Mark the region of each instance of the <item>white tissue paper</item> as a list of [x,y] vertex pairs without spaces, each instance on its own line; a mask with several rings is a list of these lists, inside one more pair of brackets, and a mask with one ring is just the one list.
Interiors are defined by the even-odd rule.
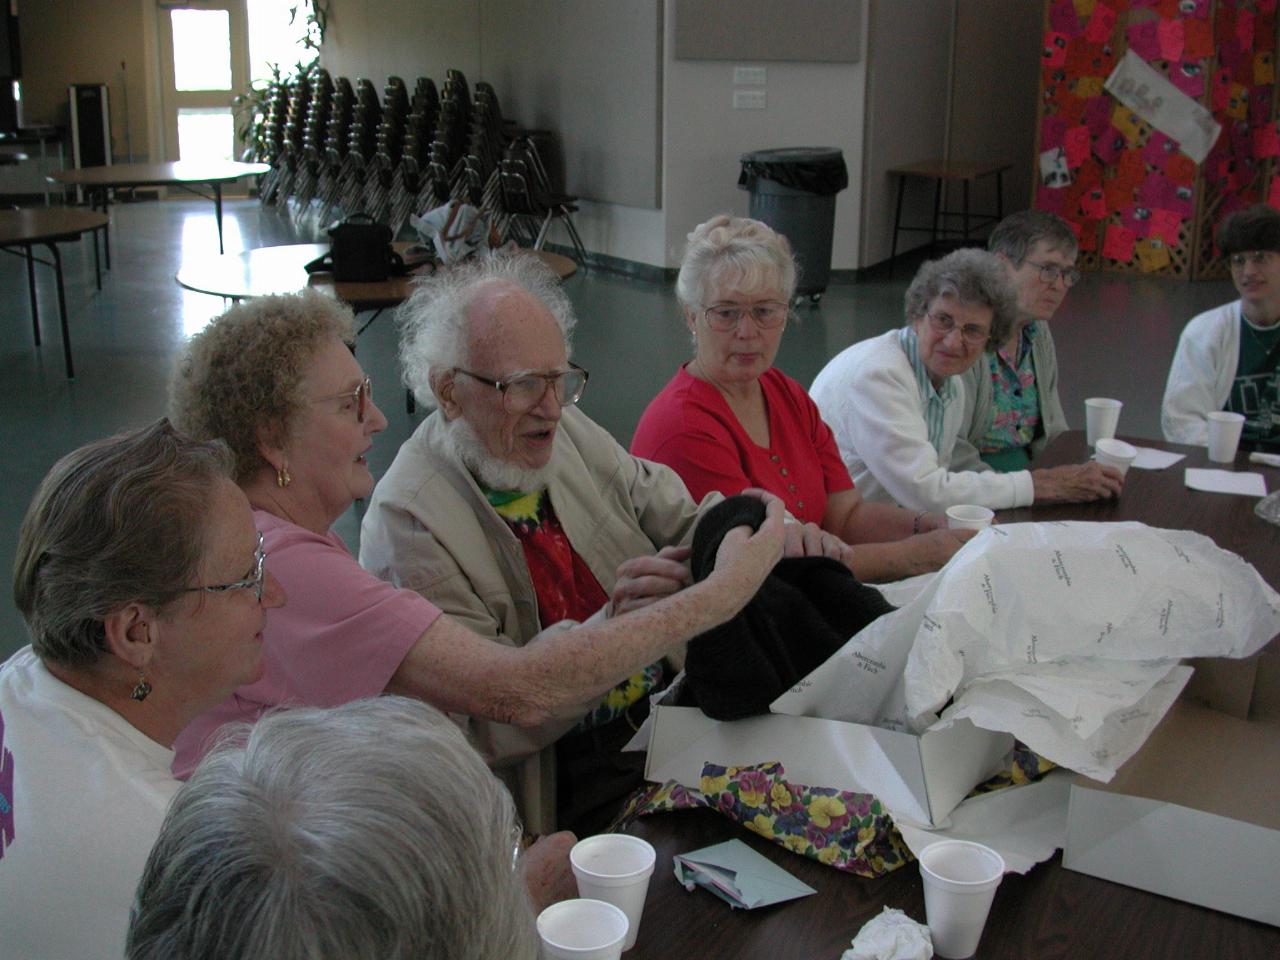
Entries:
[[912,919],[900,910],[885,906],[881,914],[866,923],[852,941],[851,948],[845,951],[840,960],[929,960],[935,955],[928,928]]
[[1196,533],[1131,524],[1057,522],[992,526],[971,539],[938,574],[914,580],[893,598],[906,605],[869,625],[820,667],[772,704],[774,712],[848,721],[917,732],[967,718],[979,727],[1010,732],[1044,757],[1104,782],[1138,749],[1180,692],[1193,670],[1177,662],[1185,656],[1249,657],[1280,632],[1280,598],[1245,561]]

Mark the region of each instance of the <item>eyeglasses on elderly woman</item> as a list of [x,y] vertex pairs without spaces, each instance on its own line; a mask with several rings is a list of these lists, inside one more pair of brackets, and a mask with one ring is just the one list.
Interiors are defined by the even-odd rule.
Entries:
[[372,400],[372,384],[370,376],[366,376],[355,390],[314,398],[307,402],[312,404],[331,400],[346,399],[350,398],[353,402],[358,423],[363,423],[369,404]]
[[[959,328],[962,340],[970,346],[977,346],[985,344],[990,336],[990,329],[977,324],[965,324]],[[955,319],[948,314],[936,310],[929,312],[926,316],[932,328],[939,334],[945,337],[951,333],[957,326]]]
[[785,322],[789,314],[789,308],[786,303],[774,300],[768,300],[745,306],[733,304],[718,304],[705,308],[704,315],[710,327],[720,332],[730,332],[738,327],[744,315],[749,315],[759,329],[773,329]]
[[262,533],[258,531],[253,574],[248,578],[226,584],[212,585],[201,585],[183,588],[182,592],[194,592],[221,593],[243,589],[254,589],[257,600],[261,602],[264,593],[266,551],[264,549],[264,538]]
[[508,413],[517,414],[526,413],[540,403],[549,388],[553,390],[557,401],[562,406],[572,406],[579,401],[589,377],[588,371],[570,362],[569,369],[558,373],[545,374],[528,371],[516,373],[503,380],[497,380],[460,368],[455,368],[455,372],[463,374],[498,391],[501,395],[504,408]]

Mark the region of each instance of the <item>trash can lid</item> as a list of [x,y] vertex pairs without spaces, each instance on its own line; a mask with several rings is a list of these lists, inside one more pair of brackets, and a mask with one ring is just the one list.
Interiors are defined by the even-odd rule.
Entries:
[[826,162],[843,159],[842,149],[830,147],[785,147],[747,152],[740,156],[740,162],[787,163]]

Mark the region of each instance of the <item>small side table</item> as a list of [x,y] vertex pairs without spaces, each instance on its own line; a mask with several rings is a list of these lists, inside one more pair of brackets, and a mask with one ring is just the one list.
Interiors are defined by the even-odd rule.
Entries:
[[[68,379],[74,379],[74,372],[68,325],[61,255],[57,245],[61,242],[80,239],[85,232],[93,233],[97,288],[101,290],[101,275],[98,257],[97,231],[105,233],[108,222],[107,214],[57,207],[0,211],[0,252],[9,252],[26,259],[35,345],[40,347],[41,339],[37,297],[34,274],[34,262],[54,267],[61,327],[66,375]],[[32,248],[37,243],[49,249],[53,260],[44,260],[34,254]]]
[[[890,168],[888,173],[899,177],[890,261],[895,257],[899,232],[922,232],[931,234],[930,249],[935,246],[940,238],[958,238],[967,241],[975,230],[1003,219],[1003,173],[1012,167],[1012,163],[1001,161],[980,163],[957,161],[930,160]],[[901,221],[905,184],[909,176],[935,181],[933,217],[931,226],[902,226]],[[970,213],[970,183],[988,176],[996,177],[996,209],[994,213]],[[962,185],[962,209],[958,211],[945,211],[940,208],[943,181],[959,181]],[[963,223],[959,229],[947,225],[946,218],[960,217]]]

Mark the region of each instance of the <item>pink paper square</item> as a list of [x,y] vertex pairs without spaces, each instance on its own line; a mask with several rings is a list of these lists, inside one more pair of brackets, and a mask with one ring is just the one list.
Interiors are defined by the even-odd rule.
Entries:
[[1178,242],[1182,218],[1175,212],[1168,210],[1156,208],[1150,210],[1149,227],[1149,236],[1158,237],[1170,245],[1174,245]]
[[1067,35],[1063,33],[1050,31],[1045,34],[1042,55],[1042,66],[1054,68],[1064,66],[1066,59]]
[[1169,64],[1169,79],[1181,92],[1194,99],[1198,100],[1204,95],[1205,81],[1203,66],[1198,62],[1190,61]]
[[1157,35],[1161,58],[1170,61],[1179,61],[1182,55],[1184,40],[1183,22],[1179,20],[1159,20],[1157,28]]
[[1102,43],[1109,40],[1116,23],[1117,17],[1115,10],[1103,3],[1097,3],[1085,29],[1085,37],[1093,43]]
[[1037,187],[1035,208],[1053,213],[1061,213],[1065,191],[1060,188],[1052,188],[1039,183]]
[[1280,135],[1275,124],[1271,123],[1253,129],[1252,135],[1253,156],[1258,159],[1280,156]]
[[1131,231],[1121,226],[1113,224],[1107,227],[1102,253],[1105,258],[1128,263],[1133,257],[1136,238]]
[[1083,121],[1094,136],[1099,136],[1112,126],[1111,119],[1113,108],[1113,102],[1109,95],[1103,95],[1089,98],[1086,100],[1083,112]]
[[1274,209],[1280,210],[1280,177],[1273,177],[1271,181],[1268,193],[1267,202]]
[[1241,51],[1251,51],[1253,46],[1255,31],[1255,15],[1251,10],[1242,9],[1238,12],[1236,24],[1236,35]]
[[1149,61],[1160,58],[1160,52],[1158,34],[1158,21],[1148,20],[1136,24],[1130,25],[1127,32],[1129,47],[1143,59]]
[[1142,159],[1162,172],[1165,168],[1169,158],[1178,148],[1177,142],[1159,131],[1153,130],[1141,153]]
[[1063,136],[1067,128],[1067,124],[1057,116],[1047,115],[1042,118],[1040,150],[1048,150],[1062,146]]
[[1149,232],[1149,219],[1151,211],[1147,208],[1136,205],[1132,205],[1121,211],[1122,225],[1136,237],[1146,237]]
[[1099,187],[1082,194],[1079,205],[1081,213],[1088,219],[1099,220],[1106,216],[1105,192]]
[[1082,125],[1066,129],[1063,138],[1063,146],[1066,152],[1068,167],[1073,168],[1079,167],[1089,155],[1090,147],[1090,132],[1087,126]]
[[1051,30],[1069,36],[1075,36],[1081,33],[1081,27],[1078,15],[1071,0],[1059,0],[1051,7],[1049,17]]

